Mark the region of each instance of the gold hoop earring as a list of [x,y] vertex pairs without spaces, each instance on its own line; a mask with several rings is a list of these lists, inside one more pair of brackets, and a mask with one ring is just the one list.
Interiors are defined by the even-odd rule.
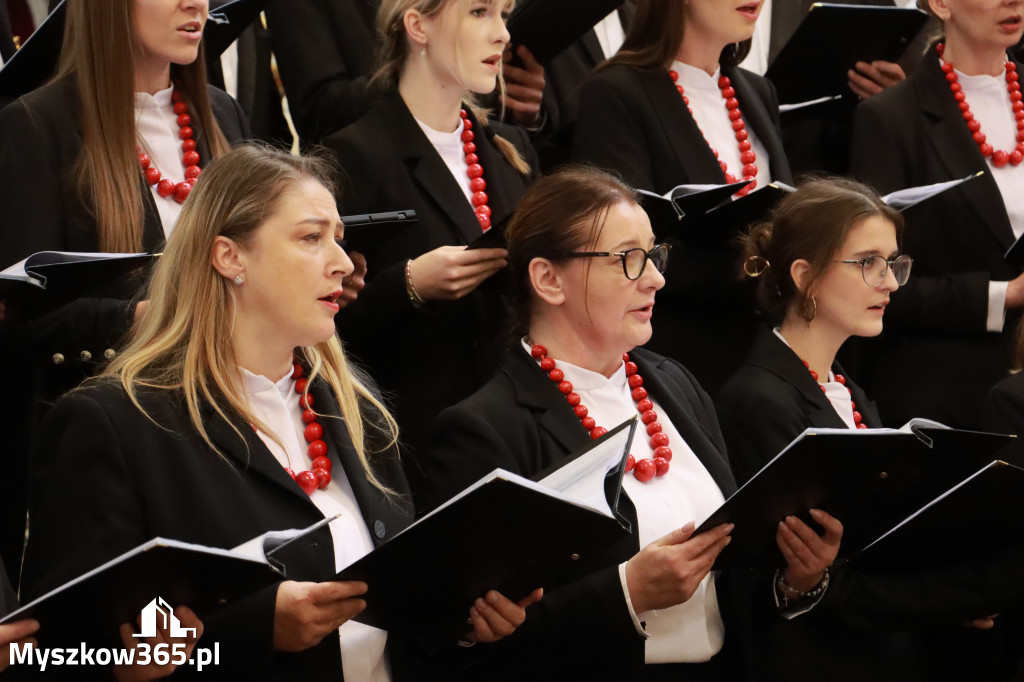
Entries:
[[747,258],[743,264],[743,271],[745,275],[751,278],[757,278],[764,274],[770,267],[770,262],[762,256],[754,255]]
[[[812,295],[809,299],[805,299],[801,312],[805,320],[809,324],[816,317],[816,298]],[[808,310],[808,301],[811,305],[809,312]]]

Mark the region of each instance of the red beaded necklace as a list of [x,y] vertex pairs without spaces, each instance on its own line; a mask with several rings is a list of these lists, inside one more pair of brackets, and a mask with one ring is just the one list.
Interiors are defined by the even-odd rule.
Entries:
[[[845,387],[851,399],[851,408],[853,411],[853,420],[857,429],[864,429],[868,427],[862,423],[863,419],[861,414],[856,409],[856,405],[852,398],[852,393],[846,385],[846,378],[842,375],[838,374],[834,374],[834,380]],[[811,377],[818,383],[818,375],[814,370],[810,370],[808,362],[801,359],[801,360],[810,373]],[[827,393],[826,387],[822,384],[818,384],[823,393]]]
[[970,109],[953,65],[943,59],[944,43],[938,43],[935,48],[941,63],[941,68],[967,125],[983,156],[987,158],[991,157],[993,165],[1000,168],[1007,165],[1018,166],[1024,159],[1024,105],[1016,64],[1008,58],[1005,63],[1005,78],[1017,127],[1016,146],[1012,151],[994,150],[991,144],[986,141],[986,137]]
[[491,226],[491,210],[488,204],[488,196],[485,191],[486,183],[483,177],[483,168],[476,153],[475,134],[472,129],[473,123],[468,117],[468,113],[462,108],[460,115],[463,125],[463,131],[461,135],[467,168],[467,175],[470,179],[471,201],[476,216],[483,232],[487,231]]
[[[736,92],[727,76],[720,76],[718,83],[722,95],[726,100],[726,106],[739,148],[742,165],[743,180],[752,181],[736,193],[740,197],[744,196],[756,187],[756,178],[758,170],[756,164],[757,156],[752,147],[738,101],[735,96]],[[701,130],[707,144],[718,161],[727,183],[733,183],[738,181],[735,175],[729,172],[726,162],[718,158],[720,153],[710,143]],[[689,100],[686,96],[682,85],[678,84],[679,74],[675,71],[670,69],[669,74],[690,114],[693,118],[693,110],[689,106]]]
[[162,179],[162,174],[152,163],[151,158],[137,146],[138,158],[148,186],[156,185],[158,194],[165,198],[172,198],[178,203],[184,203],[201,172],[200,156],[196,149],[196,143],[187,104],[176,83],[171,97],[179,128],[179,138],[183,140],[182,147],[183,154],[182,159],[185,181],[176,184],[168,179]]
[[291,377],[296,380],[294,390],[299,396],[299,407],[303,410],[301,419],[306,426],[304,430],[304,437],[308,444],[307,453],[311,460],[311,469],[296,473],[290,466],[284,469],[308,496],[318,489],[324,489],[331,481],[332,462],[327,456],[328,450],[326,442],[322,439],[324,432],[322,425],[318,422],[316,413],[312,409],[314,401],[313,395],[304,395],[308,381],[304,377],[305,371],[301,364],[295,361]]
[[[623,359],[632,397],[636,403],[647,432],[650,437],[649,445],[653,453],[652,457],[637,461],[632,453],[627,456],[626,471],[632,473],[640,482],[646,482],[657,476],[664,476],[669,471],[672,452],[669,447],[669,439],[658,419],[657,413],[653,409],[653,403],[649,398],[636,364],[630,360],[628,353],[623,353]],[[588,410],[581,402],[580,396],[574,392],[572,384],[564,379],[564,371],[557,369],[555,361],[547,356],[547,349],[540,345],[532,345],[531,355],[548,375],[549,379],[555,383],[593,440],[607,433],[607,429],[597,425],[593,417],[588,416]]]

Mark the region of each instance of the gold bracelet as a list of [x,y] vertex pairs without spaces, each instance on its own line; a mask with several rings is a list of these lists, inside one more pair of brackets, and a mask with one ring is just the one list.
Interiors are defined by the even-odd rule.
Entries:
[[410,259],[406,261],[405,272],[406,292],[414,306],[423,306],[426,302],[418,293],[413,283],[411,269],[413,261]]

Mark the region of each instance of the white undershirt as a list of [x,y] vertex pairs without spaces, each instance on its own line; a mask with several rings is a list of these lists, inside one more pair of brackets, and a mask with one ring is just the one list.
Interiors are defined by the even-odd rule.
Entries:
[[416,119],[417,123],[448,168],[464,193],[467,201],[471,200],[470,180],[467,175],[468,166],[466,162],[461,137],[463,130],[463,124],[461,118],[457,129],[453,132],[445,132],[439,131]]
[[[988,142],[994,149],[1012,151],[1016,146],[1016,123],[1004,75],[995,76],[985,75],[970,76],[956,71],[966,99]],[[1019,238],[1024,232],[1024,163],[1017,166],[1007,165],[1001,168],[995,167],[990,156],[986,160],[989,172],[996,183],[1002,197],[1014,237]],[[1007,282],[989,282],[989,302],[986,329],[991,332],[1001,332],[1004,325]]]
[[617,53],[624,41],[624,31],[618,11],[614,10],[594,26],[593,29],[597,38],[605,58],[609,58],[613,56]]
[[[179,136],[179,128],[171,100],[173,86],[153,94],[135,92],[136,129],[139,145],[151,158],[151,162],[161,173],[161,177],[169,179],[176,184],[184,180],[184,169],[182,165],[182,142]],[[157,185],[151,185],[150,189],[156,205],[165,237],[169,236],[183,207],[173,197],[165,198],[157,194]]]
[[[623,480],[623,488],[636,508],[640,547],[645,546],[691,521],[699,524],[724,503],[724,496],[715,481],[672,424],[658,402],[650,396],[673,455],[668,473],[644,483],[627,473]],[[639,633],[645,637],[645,663],[705,662],[720,651],[724,638],[724,627],[718,606],[713,573],[706,576],[688,602],[665,609],[635,614],[626,591],[623,564],[620,568],[624,596]],[[597,424],[610,429],[637,414],[636,404],[632,399],[623,364],[610,378],[556,359],[557,364]],[[640,423],[630,448],[637,460],[652,457],[645,428]]]
[[[685,64],[677,60],[669,67],[678,73],[678,84],[683,86],[694,119],[711,147],[718,150],[720,160],[725,161],[729,171],[738,179],[742,179],[743,175],[739,148],[726,105],[718,84],[720,69],[711,76],[699,68]],[[751,146],[756,155],[757,177],[757,189],[771,184],[770,161],[767,151],[746,119],[746,129]]]
[[[848,428],[853,429],[857,428],[854,418],[853,402],[851,393],[846,386],[835,380],[835,375],[830,369],[828,373],[828,382],[818,384],[825,388],[824,393],[839,417],[841,418]],[[782,335],[779,328],[774,328],[773,332],[787,347],[791,348],[786,340]]]
[[[302,421],[298,395],[294,390],[295,383],[290,372],[276,382],[242,369],[243,382],[253,414],[276,434],[285,447],[281,448],[269,435],[259,430],[260,438],[283,467],[290,467],[297,473],[311,468],[303,433],[306,425]],[[330,526],[335,554],[335,569],[339,570],[373,550],[373,543],[343,467],[336,464],[331,471],[332,480],[325,490],[315,490],[309,499],[325,517],[341,514]],[[388,632],[350,620],[338,629],[344,679],[363,682],[390,682],[389,665],[384,655]],[[329,417],[321,416],[319,420],[322,426]]]
[[239,64],[238,45],[238,41],[233,41],[220,57],[220,61],[223,75],[224,85],[224,90],[233,98],[237,100],[238,96],[238,68]]

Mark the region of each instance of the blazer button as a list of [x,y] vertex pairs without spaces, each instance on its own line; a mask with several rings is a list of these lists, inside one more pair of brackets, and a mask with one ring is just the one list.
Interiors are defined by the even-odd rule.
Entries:
[[380,520],[376,520],[374,523],[374,533],[378,539],[382,539],[386,536],[386,531],[385,524]]
[[87,350],[83,350],[80,354],[80,356],[81,360],[86,361],[90,361],[92,358],[92,353]]
[[112,360],[116,355],[116,350],[109,348],[104,351],[103,355],[106,360]]
[[59,365],[63,363],[65,359],[64,355],[60,353],[55,353],[52,357],[52,361],[54,365]]

